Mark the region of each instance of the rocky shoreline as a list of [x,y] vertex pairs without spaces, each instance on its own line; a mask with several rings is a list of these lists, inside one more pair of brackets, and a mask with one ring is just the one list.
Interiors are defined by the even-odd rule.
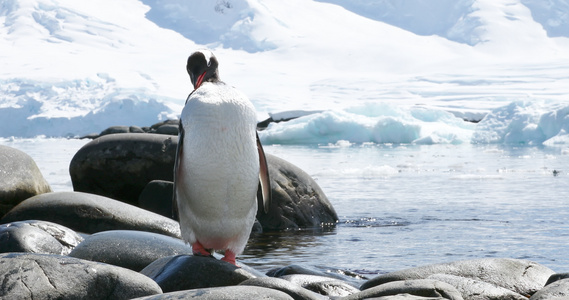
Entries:
[[[74,191],[53,193],[31,158],[18,150],[3,145],[0,149],[0,299],[346,299],[565,299],[569,294],[569,273],[558,273],[537,263],[521,259],[495,258],[476,259],[423,266],[369,277],[344,270],[319,270],[306,265],[288,265],[262,272],[238,262],[239,268],[212,257],[191,256],[191,247],[181,240],[179,225],[171,216],[172,171],[177,140],[177,122],[170,121],[139,131],[131,127],[111,128],[98,135],[76,153],[70,165],[70,170]],[[284,160],[269,154],[268,159],[274,202],[268,214],[260,214],[253,233],[335,226],[338,216],[323,192],[307,173]]]

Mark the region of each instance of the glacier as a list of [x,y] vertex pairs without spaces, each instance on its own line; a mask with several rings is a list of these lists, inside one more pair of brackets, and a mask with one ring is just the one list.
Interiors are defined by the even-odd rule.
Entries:
[[97,132],[114,125],[147,126],[162,120],[177,117],[191,88],[185,69],[186,57],[197,48],[210,48],[218,55],[222,80],[244,91],[255,105],[260,121],[271,115],[285,115],[287,111],[315,112],[290,121],[272,124],[261,134],[262,142],[276,144],[324,144],[345,141],[349,143],[414,143],[421,144],[500,143],[556,146],[567,145],[569,93],[569,2],[565,0],[538,1],[534,0],[415,0],[402,2],[393,0],[324,1],[296,0],[285,3],[274,0],[163,1],[153,0],[102,1],[96,4],[85,0],[7,0],[0,5],[0,118],[0,137],[75,137]]

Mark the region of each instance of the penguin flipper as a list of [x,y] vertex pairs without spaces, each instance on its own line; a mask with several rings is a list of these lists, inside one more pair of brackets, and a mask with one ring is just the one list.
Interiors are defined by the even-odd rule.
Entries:
[[179,128],[178,141],[174,166],[173,183],[172,209],[172,218],[177,221],[179,221],[179,216],[177,200],[176,194],[176,186],[177,178],[179,178],[178,174],[181,170],[180,169],[180,164],[181,158],[183,151],[183,142],[185,133],[180,119]]
[[258,133],[256,133],[257,150],[258,150],[260,166],[259,179],[259,189],[257,195],[257,199],[259,207],[263,207],[264,212],[268,214],[272,198],[272,194],[271,190],[269,173],[267,160],[261,143],[259,139]]

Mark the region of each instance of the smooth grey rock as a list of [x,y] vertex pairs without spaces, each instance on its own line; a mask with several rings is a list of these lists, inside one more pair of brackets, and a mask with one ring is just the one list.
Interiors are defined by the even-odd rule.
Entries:
[[207,288],[199,289],[187,290],[146,297],[136,298],[136,300],[179,300],[184,299],[207,300],[238,300],[253,299],[276,300],[293,300],[293,298],[283,292],[276,290],[266,288],[251,286],[230,286],[228,287]]
[[554,282],[546,286],[542,289],[536,292],[529,300],[554,300],[569,299],[569,279],[562,279]]
[[293,264],[285,267],[272,269],[267,272],[266,275],[272,277],[282,277],[288,275],[300,274],[303,275],[313,275],[342,280],[354,280],[351,277],[331,272],[324,272],[316,269],[312,267]]
[[[129,134],[106,135],[92,141],[81,148],[73,158],[70,167],[70,172],[74,190],[101,195],[136,205],[140,195],[149,182],[155,180],[172,181],[178,136],[174,136],[155,134]],[[338,218],[334,209],[321,189],[311,177],[299,168],[275,156],[267,154],[272,188],[273,201],[268,214],[259,211],[257,218],[265,231],[305,228],[318,228],[336,225]]]
[[15,252],[39,253],[65,255],[69,254],[73,248],[83,241],[83,238],[71,229],[55,223],[44,221],[31,220],[16,222],[0,225],[0,253]]
[[475,300],[527,300],[527,298],[510,290],[485,282],[473,279],[461,277],[453,275],[443,274],[436,274],[428,277],[428,279],[438,280],[439,281],[448,283],[457,289],[461,294],[464,299]]
[[303,288],[302,287],[291,282],[283,279],[271,277],[264,277],[260,278],[254,278],[243,281],[239,285],[264,287],[284,292],[296,300],[317,300],[328,299],[328,298]]
[[129,133],[129,126],[124,126],[121,125],[117,126],[112,126],[104,130],[100,133],[100,137],[101,136],[112,134]]
[[179,133],[179,125],[177,124],[165,124],[156,128],[155,133],[159,134],[172,135],[177,136]]
[[399,294],[401,295],[387,296],[370,298],[370,299],[377,300],[443,300],[446,298],[440,297],[424,297],[407,294]]
[[51,192],[51,188],[42,175],[34,160],[27,154],[19,150],[6,146],[0,145],[0,218],[6,214],[11,209],[22,201],[33,196],[44,193]]
[[74,190],[101,195],[135,205],[137,204],[139,195],[149,182],[153,180],[173,181],[173,167],[176,153],[177,137],[157,134],[137,133],[122,133],[102,136],[83,146],[75,155],[70,164],[70,173]]
[[192,254],[191,246],[188,245],[182,240],[168,236],[149,232],[122,230],[115,230],[96,233],[88,237],[71,252],[68,256],[94,261],[106,263],[130,269],[138,272],[156,260],[164,257],[182,254]]
[[429,279],[417,279],[415,280],[393,281],[369,288],[343,298],[341,300],[355,300],[366,299],[376,297],[391,296],[403,294],[413,295],[423,297],[430,297],[457,300],[463,300],[463,298],[458,290],[457,290],[452,286],[446,283]]
[[147,184],[139,196],[138,203],[139,207],[153,212],[169,218],[173,218],[173,182],[169,181],[159,180],[153,180]]
[[423,279],[435,274],[446,274],[464,277],[486,282],[502,287],[528,297],[544,286],[547,280],[554,272],[550,269],[537,263],[525,260],[501,258],[485,258],[483,259],[468,260],[423,266],[394,272],[378,276],[364,283],[360,288],[363,290],[392,281],[397,281],[415,279]]
[[262,225],[265,231],[305,228],[315,228],[331,226],[335,226],[338,220],[336,212],[324,193],[315,181],[306,173],[296,166],[282,159],[267,153],[266,154],[271,182],[272,194],[272,202],[268,214],[260,213],[257,214],[257,218]]
[[178,255],[159,259],[149,265],[141,271],[141,273],[155,280],[160,286],[164,292],[169,292],[182,290],[236,285],[248,279],[259,277],[264,275],[244,265],[238,263],[239,267],[212,257],[205,257],[185,255]]
[[279,278],[289,281],[304,288],[312,291],[322,295],[332,296],[337,297],[341,297],[350,295],[355,293],[360,292],[360,290],[347,282],[340,280],[333,279],[329,277],[310,275],[294,274],[296,275],[286,275]]
[[557,273],[559,274],[554,274],[550,276],[550,277],[546,283],[546,286],[556,281],[563,279],[569,278],[569,273]]
[[132,133],[145,133],[145,132],[141,127],[135,126],[130,126],[129,128],[129,132]]
[[0,254],[0,299],[128,299],[161,293],[159,286],[148,277],[130,270],[105,264],[82,260],[65,256],[41,254],[21,253]]
[[180,230],[178,222],[170,219],[125,203],[101,196],[77,192],[55,192],[35,196],[24,201],[5,215],[0,224],[25,220],[41,220],[53,222],[70,228],[78,232],[91,233],[110,230],[136,230],[153,232],[180,238]]
[[179,126],[179,119],[167,119],[169,120],[162,121],[154,124],[149,127],[149,132],[153,133],[159,128],[166,125]]

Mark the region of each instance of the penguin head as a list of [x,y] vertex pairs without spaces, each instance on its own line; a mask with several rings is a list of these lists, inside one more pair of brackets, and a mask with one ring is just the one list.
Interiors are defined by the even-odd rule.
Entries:
[[217,59],[211,51],[207,50],[198,50],[189,56],[186,68],[189,75],[192,83],[195,89],[199,88],[202,83],[207,81],[210,82],[215,82],[219,81],[218,64]]

